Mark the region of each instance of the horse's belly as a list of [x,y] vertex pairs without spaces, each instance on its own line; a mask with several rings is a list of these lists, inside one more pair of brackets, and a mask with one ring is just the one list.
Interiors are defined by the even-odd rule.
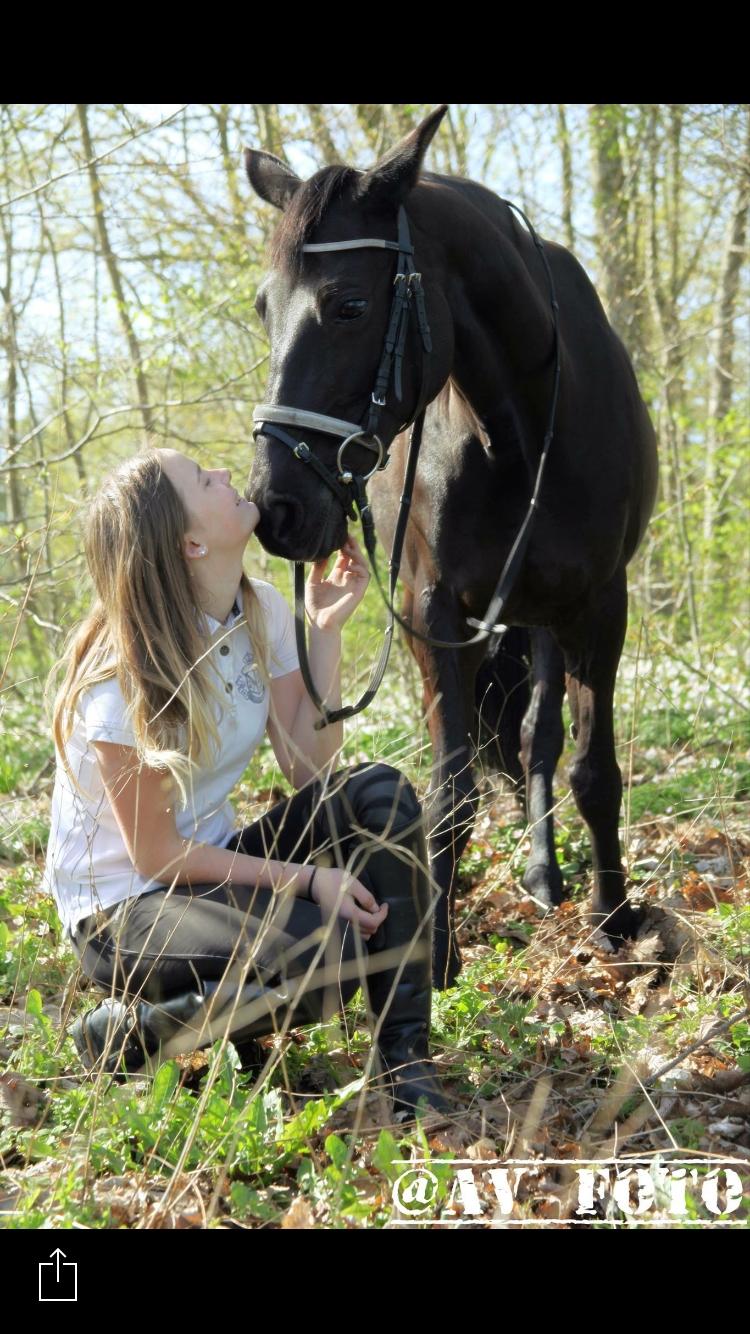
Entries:
[[[553,626],[579,614],[602,586],[610,580],[623,562],[623,550],[627,516],[624,510],[610,514],[601,531],[593,533],[584,525],[577,530],[568,522],[556,524],[537,521],[526,556],[508,597],[501,619],[506,623],[534,626]],[[442,564],[440,572],[443,581],[449,583],[470,616],[482,617],[499,581],[521,524],[496,544],[486,541],[472,552],[467,546],[462,560]]]

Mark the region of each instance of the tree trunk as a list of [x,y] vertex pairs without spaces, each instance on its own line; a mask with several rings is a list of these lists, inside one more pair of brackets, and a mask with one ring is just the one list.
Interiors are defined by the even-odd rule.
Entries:
[[87,104],[77,104],[77,108],[92,194],[96,226],[103,255],[115,295],[119,318],[127,343],[138,396],[138,403],[145,431],[150,433],[153,423],[149,403],[148,385],[142,366],[142,357],[138,340],[129,315],[118,263],[110,242],[105,216],[104,206],[98,172],[94,159],[94,152],[88,124]]
[[634,299],[638,284],[633,268],[628,216],[631,203],[627,186],[623,150],[625,135],[625,111],[620,105],[596,105],[589,110],[589,125],[591,138],[595,213],[597,226],[597,246],[601,267],[601,293],[609,318],[630,351],[641,343],[638,325],[638,304]]
[[557,136],[561,154],[562,193],[563,197],[562,215],[564,231],[564,243],[571,251],[575,251],[575,236],[572,218],[573,192],[572,158],[570,141],[565,113],[564,104],[557,104]]
[[704,602],[709,598],[716,565],[712,551],[715,524],[718,518],[716,510],[716,490],[721,481],[718,465],[718,450],[723,437],[722,423],[732,406],[734,380],[733,367],[735,344],[735,328],[742,264],[746,253],[748,212],[750,208],[750,109],[747,110],[747,154],[734,208],[727,230],[719,285],[718,318],[711,340],[713,356],[709,385],[705,461],[705,484],[702,531],[704,551],[701,590]]
[[324,165],[331,165],[340,163],[341,155],[336,147],[328,127],[323,106],[319,104],[305,104],[307,110],[314,139],[318,149]]

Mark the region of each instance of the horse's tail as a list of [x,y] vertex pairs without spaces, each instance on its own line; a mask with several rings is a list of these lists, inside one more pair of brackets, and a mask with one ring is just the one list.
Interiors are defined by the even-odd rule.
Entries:
[[521,723],[530,700],[529,670],[531,659],[531,644],[528,629],[511,626],[501,637],[494,651],[486,655],[477,673],[475,688],[475,701],[479,762],[484,769],[506,776],[520,799],[523,795],[524,774],[519,756]]

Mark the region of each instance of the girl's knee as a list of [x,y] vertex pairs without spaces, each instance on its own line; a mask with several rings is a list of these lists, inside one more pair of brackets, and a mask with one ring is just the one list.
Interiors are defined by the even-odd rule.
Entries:
[[412,826],[421,818],[421,806],[413,786],[401,771],[392,766],[382,763],[361,764],[351,771],[345,790],[358,821],[365,827],[380,831],[387,829],[395,833]]

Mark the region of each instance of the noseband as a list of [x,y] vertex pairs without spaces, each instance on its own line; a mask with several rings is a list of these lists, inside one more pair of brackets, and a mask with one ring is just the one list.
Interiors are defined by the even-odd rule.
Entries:
[[[559,369],[558,303],[543,244],[523,212],[509,201],[504,201],[523,217],[544,263],[550,287],[555,349],[555,375],[550,418],[528,510],[505,565],[483,620],[466,619],[477,632],[469,639],[455,642],[436,640],[417,631],[396,612],[393,605],[415,477],[427,403],[421,403],[424,389],[424,357],[432,352],[432,340],[427,319],[420,273],[415,268],[407,216],[402,205],[398,209],[398,242],[375,238],[302,245],[303,252],[315,253],[370,248],[397,251],[399,257],[384,348],[362,425],[310,411],[278,404],[259,404],[253,412],[254,436],[265,434],[285,445],[301,463],[311,467],[339,500],[348,519],[355,520],[359,509],[365,546],[377,585],[389,612],[382,648],[366,690],[356,704],[329,711],[319,695],[311,676],[305,634],[304,563],[295,562],[295,629],[300,668],[306,688],[322,717],[314,726],[318,729],[362,711],[374,698],[385,674],[396,621],[412,636],[434,647],[460,649],[502,634],[507,627],[498,623],[526,550],[552,434],[558,394]],[[409,318],[414,310],[423,350],[421,383],[412,426],[403,486],[389,565],[388,594],[383,587],[376,562],[376,534],[366,491],[366,482],[390,460],[377,431],[381,412],[384,406],[393,369],[397,401],[402,401],[402,368]],[[285,425],[340,437],[336,472],[327,467],[306,444],[282,429]],[[345,467],[344,453],[350,444],[357,443],[378,456],[369,472],[362,474]],[[409,427],[408,420],[396,434]]]

